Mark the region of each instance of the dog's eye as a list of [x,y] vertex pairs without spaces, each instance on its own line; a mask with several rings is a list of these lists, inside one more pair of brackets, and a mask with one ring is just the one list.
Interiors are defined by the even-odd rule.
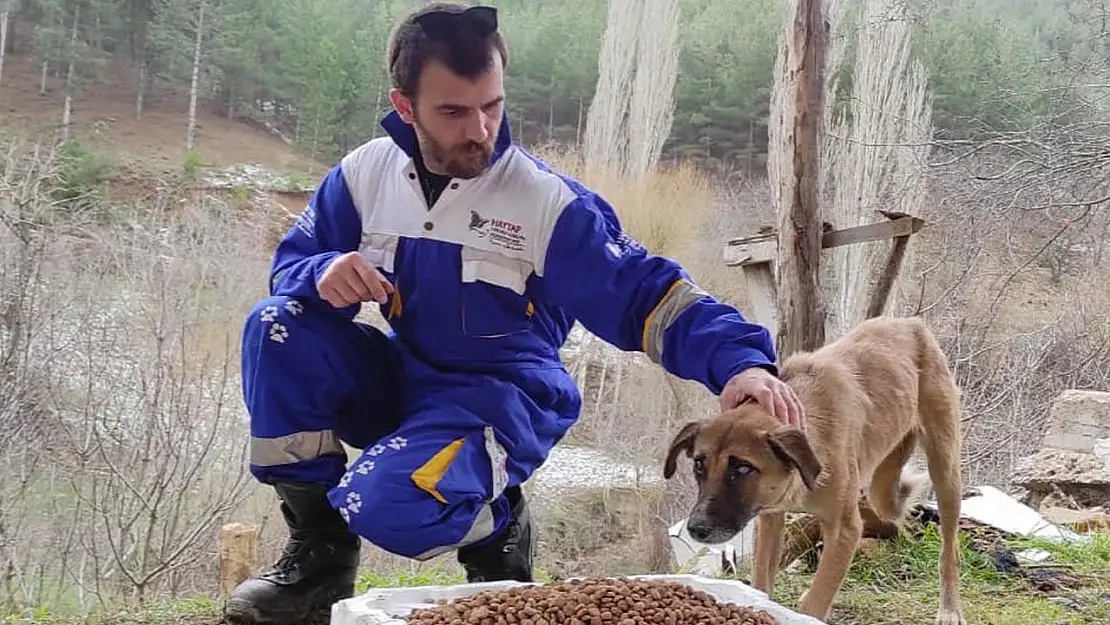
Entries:
[[730,458],[729,463],[729,470],[728,475],[729,479],[734,481],[745,477],[755,472],[755,468],[749,463],[738,459]]

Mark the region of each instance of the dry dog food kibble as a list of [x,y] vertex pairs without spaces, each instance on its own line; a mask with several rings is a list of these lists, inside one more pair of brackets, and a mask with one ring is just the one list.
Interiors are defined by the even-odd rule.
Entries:
[[589,579],[520,587],[499,591],[487,591],[429,608],[414,609],[408,620],[409,625],[725,625],[779,625],[777,619],[760,610],[719,602],[708,594],[677,583],[655,580]]

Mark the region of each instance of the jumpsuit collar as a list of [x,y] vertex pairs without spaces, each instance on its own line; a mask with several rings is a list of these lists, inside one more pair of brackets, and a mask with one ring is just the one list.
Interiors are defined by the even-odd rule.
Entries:
[[[388,134],[396,145],[402,149],[411,159],[418,153],[417,137],[412,126],[402,120],[398,113],[394,110],[381,119],[380,125]],[[495,164],[512,144],[512,139],[507,109],[503,114],[498,134],[490,161],[490,165]]]

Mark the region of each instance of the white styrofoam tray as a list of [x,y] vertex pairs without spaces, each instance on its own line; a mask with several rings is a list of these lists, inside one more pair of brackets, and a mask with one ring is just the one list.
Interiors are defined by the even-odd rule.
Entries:
[[[337,602],[332,607],[330,625],[405,625],[407,616],[413,609],[434,606],[438,600],[451,600],[489,590],[501,590],[528,584],[511,581],[502,581],[446,586],[431,586],[371,589],[364,594]],[[739,581],[710,578],[696,575],[639,575],[627,577],[631,579],[658,580],[680,583],[708,593],[719,601],[765,610],[783,625],[825,625],[824,621],[791,610],[769,599],[767,595]]]

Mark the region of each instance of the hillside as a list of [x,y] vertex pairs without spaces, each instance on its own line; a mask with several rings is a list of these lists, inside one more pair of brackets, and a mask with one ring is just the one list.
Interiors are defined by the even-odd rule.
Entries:
[[[99,77],[86,79],[75,96],[73,106],[73,137],[93,144],[116,155],[125,162],[131,161],[155,168],[180,168],[185,159],[185,142],[189,101],[188,86],[162,80],[156,81],[146,94],[142,119],[136,119],[136,93],[137,71],[126,63],[113,63],[104,68]],[[241,120],[230,120],[207,102],[200,100],[197,109],[196,150],[202,155],[204,167],[218,168],[241,163],[257,163],[278,173],[306,175],[312,161],[299,149],[260,128]],[[16,132],[32,138],[56,130],[61,124],[64,100],[64,76],[48,75],[46,93],[40,91],[41,67],[27,54],[9,54],[5,60],[0,91],[1,127],[7,132]],[[319,162],[315,171],[322,171]]]

